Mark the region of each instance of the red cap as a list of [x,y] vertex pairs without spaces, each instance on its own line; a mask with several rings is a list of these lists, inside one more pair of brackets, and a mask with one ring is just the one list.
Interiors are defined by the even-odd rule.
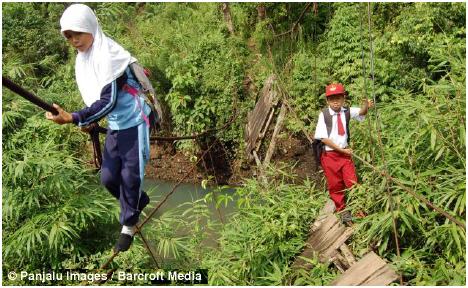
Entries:
[[346,92],[343,85],[340,83],[335,83],[328,85],[326,88],[326,97],[333,96],[331,95],[345,94]]

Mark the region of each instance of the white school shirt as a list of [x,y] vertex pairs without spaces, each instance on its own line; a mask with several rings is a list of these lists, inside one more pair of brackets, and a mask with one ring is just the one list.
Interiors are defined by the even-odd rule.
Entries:
[[[347,139],[347,125],[344,111],[346,109],[342,107],[340,112],[341,114],[341,119],[345,132],[342,136],[338,135],[338,130],[337,115],[339,115],[328,106],[329,111],[332,116],[332,127],[331,132],[329,137],[327,131],[323,113],[324,112],[320,112],[315,132],[314,138],[317,139],[329,138],[337,145],[341,148],[345,148],[348,146]],[[350,107],[350,118],[360,121],[364,120],[364,116],[359,115],[360,108],[356,107]],[[328,151],[334,150],[330,147],[325,144],[325,150]]]

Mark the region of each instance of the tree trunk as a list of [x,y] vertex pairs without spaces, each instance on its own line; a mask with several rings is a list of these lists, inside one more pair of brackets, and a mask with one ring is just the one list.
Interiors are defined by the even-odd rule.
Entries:
[[266,17],[266,8],[263,4],[259,4],[257,7],[258,19],[260,21],[264,20]]
[[224,19],[226,23],[228,29],[231,35],[234,35],[234,26],[233,26],[231,14],[229,5],[230,4],[225,2],[225,3],[222,4],[222,10],[224,15]]
[[136,7],[139,14],[143,12],[145,8],[145,4],[147,3],[143,2],[136,2],[135,5],[136,3]]

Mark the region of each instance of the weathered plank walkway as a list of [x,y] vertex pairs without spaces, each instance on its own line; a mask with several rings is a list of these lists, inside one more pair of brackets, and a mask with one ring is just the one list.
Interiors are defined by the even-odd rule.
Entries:
[[278,103],[278,94],[274,88],[274,84],[276,77],[272,75],[266,80],[259,99],[256,104],[255,108],[247,114],[248,121],[245,128],[246,153],[247,157],[251,158],[253,154],[258,148],[258,141],[263,138],[269,126],[275,111],[275,107]]
[[348,238],[352,235],[353,228],[344,226],[333,213],[333,202],[329,201],[322,210],[319,217],[311,226],[308,239],[304,249],[299,257],[298,256],[292,266],[294,268],[302,268],[308,270],[312,269],[312,265],[303,258],[311,259],[315,254],[321,262],[333,262],[342,273],[339,277],[329,284],[333,286],[365,286],[370,285],[383,286],[391,283],[398,279],[398,275],[395,272],[386,262],[373,252],[367,254],[357,262],[353,254],[345,243]]
[[366,254],[366,255],[354,265],[349,268],[346,272],[342,274],[336,279],[329,284],[333,286],[381,286],[388,285],[398,279],[398,276],[395,272],[386,262],[373,252]]
[[314,222],[309,233],[309,237],[306,243],[305,248],[301,254],[296,260],[293,265],[294,268],[302,267],[306,269],[310,269],[313,267],[303,258],[311,258],[316,254],[321,262],[333,262],[339,270],[343,272],[357,261],[356,260],[345,243],[346,240],[352,235],[353,229],[342,225],[339,219],[334,214],[322,215],[318,220]]

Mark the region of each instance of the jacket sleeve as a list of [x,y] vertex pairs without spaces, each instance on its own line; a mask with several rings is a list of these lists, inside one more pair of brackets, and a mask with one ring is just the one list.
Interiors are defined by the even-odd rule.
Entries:
[[73,122],[79,126],[85,126],[97,121],[98,121],[105,116],[115,107],[118,89],[117,80],[115,80],[103,87],[101,92],[100,99],[96,101],[90,106],[78,111],[72,113]]

